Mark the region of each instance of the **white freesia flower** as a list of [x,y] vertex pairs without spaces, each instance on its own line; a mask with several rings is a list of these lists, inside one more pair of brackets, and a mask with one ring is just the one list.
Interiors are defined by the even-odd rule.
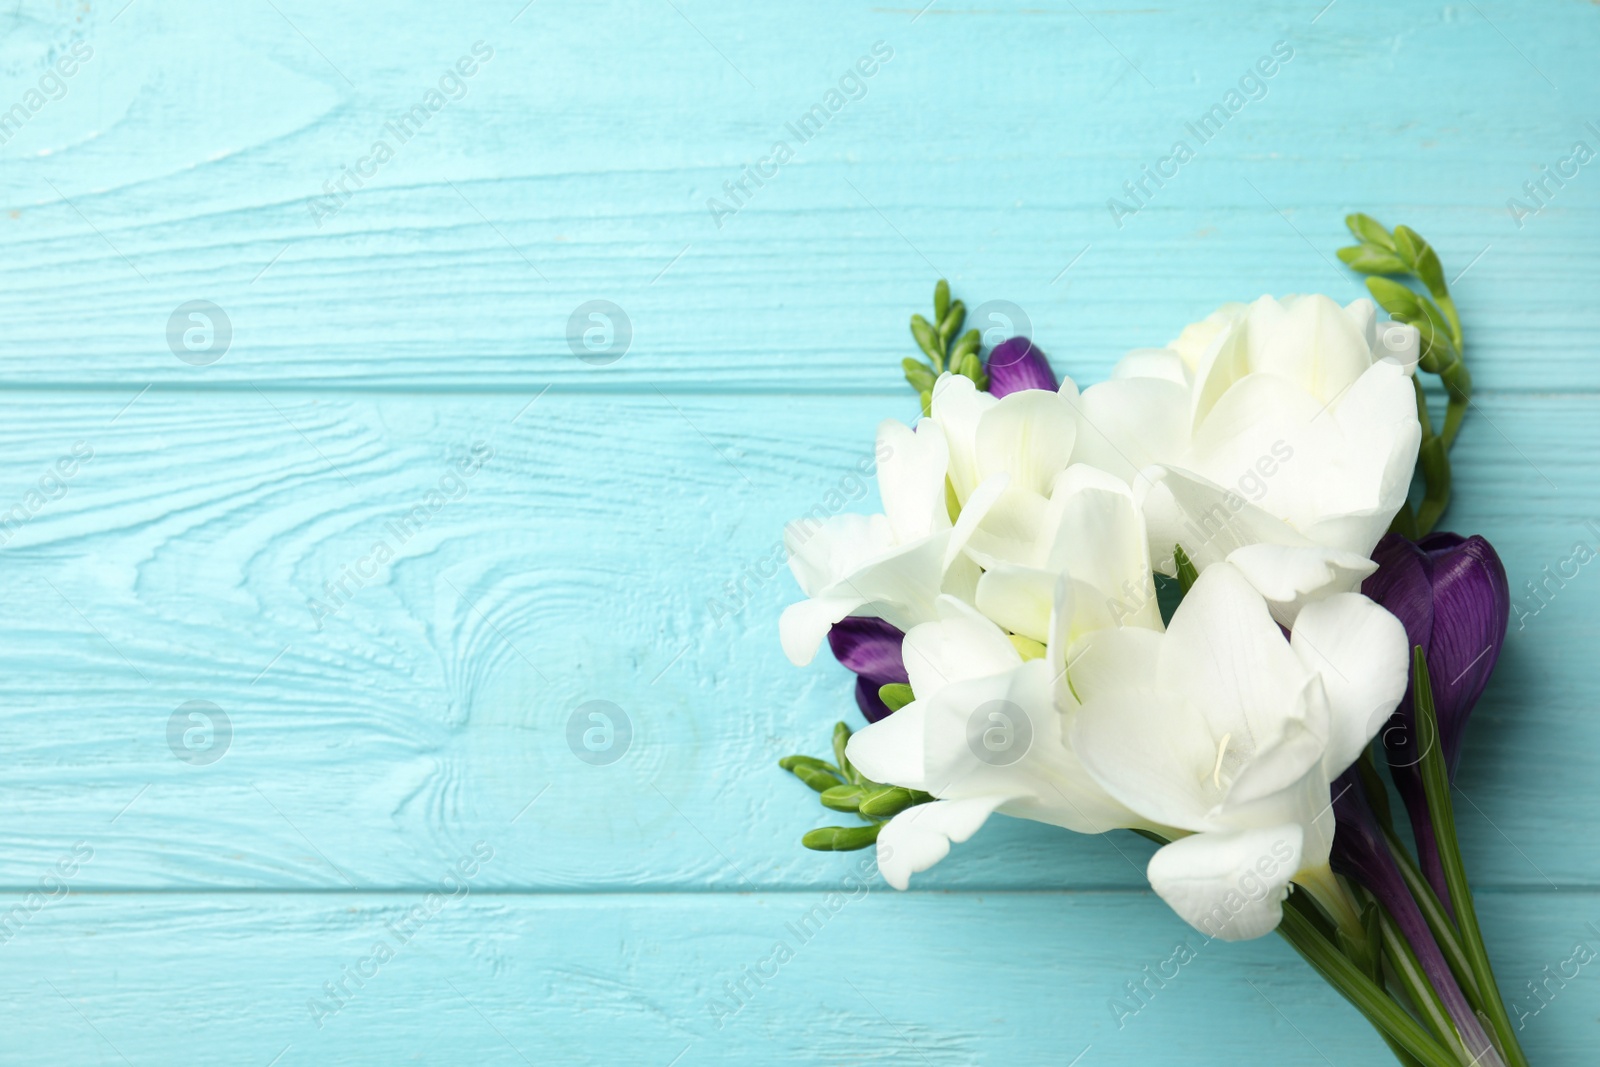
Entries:
[[912,628],[904,643],[906,667],[917,700],[851,736],[846,753],[860,771],[872,780],[930,792],[939,799],[901,811],[878,835],[879,866],[889,884],[905,890],[911,874],[931,867],[948,854],[952,842],[966,841],[996,811],[1090,833],[1149,823],[1112,799],[1081,767],[1066,741],[1067,710],[1055,706],[1053,669],[1047,658],[1025,659],[1000,627],[957,598],[941,597],[939,620]]
[[1157,568],[1172,574],[1175,543],[1199,569],[1229,559],[1268,599],[1278,620],[1288,626],[1304,604],[1333,592],[1354,590],[1373,569],[1370,553],[1405,500],[1421,439],[1412,382],[1418,342],[1415,328],[1386,323],[1380,335],[1372,302],[1362,299],[1342,308],[1323,295],[1229,305],[1188,329],[1166,349],[1131,351],[1108,380],[1084,391],[1077,458],[1120,474],[1141,491]]
[[1284,639],[1265,602],[1238,567],[1220,562],[1200,575],[1163,633],[1131,627],[1091,634],[1073,665],[1072,686],[1083,705],[1072,718],[1068,742],[1088,773],[1117,801],[1147,820],[1189,832],[1156,852],[1147,869],[1152,886],[1183,918],[1210,936],[1233,940],[1260,936],[1277,926],[1291,880],[1319,893],[1331,878],[1328,863],[1334,828],[1330,783],[1356,759],[1397,704],[1408,680],[1407,637],[1398,619],[1358,593],[1334,594],[1304,607],[1289,640]]
[[[934,598],[945,592],[973,602],[980,565],[1033,567],[1048,560],[1039,538],[1058,535],[1062,508],[1052,505],[1057,481],[1070,462],[1077,431],[1073,408],[1077,390],[1068,380],[1059,394],[1031,389],[998,399],[980,391],[964,376],[945,374],[936,384],[929,417],[920,420],[915,431],[891,419],[878,428],[879,482],[884,514],[836,516],[821,524],[791,523],[785,534],[791,569],[809,599],[786,609],[780,621],[780,634],[788,657],[798,665],[808,664],[831,626],[849,614],[878,616],[903,630],[934,618]],[[1044,587],[1046,608],[1054,575]]]
[[886,420],[878,429],[878,478],[884,513],[870,516],[850,514],[834,516],[819,524],[796,521],[784,530],[791,571],[809,599],[787,607],[780,618],[780,637],[787,656],[797,665],[808,665],[831,626],[852,613],[877,616],[904,630],[935,617],[934,602],[943,590],[972,597],[978,569],[962,556],[962,549],[1009,479],[1002,473],[972,491],[957,521],[952,524],[945,500],[950,453],[940,425],[924,419],[915,431],[894,420]]
[[939,426],[948,444],[950,488],[963,512],[973,494],[1001,473],[1008,477],[1006,487],[983,516],[967,546],[967,553],[986,569],[1002,562],[1027,565],[1041,554],[1040,539],[1053,534],[1051,502],[1057,478],[1071,463],[1079,429],[1075,411],[1077,387],[1067,378],[1058,391],[1022,390],[998,399],[977,389],[969,378],[946,373],[936,382],[927,421]]
[[951,842],[965,841],[996,811],[1088,833],[1153,824],[1112,799],[1081,767],[1066,738],[1077,701],[1068,682],[1074,649],[1099,628],[1124,624],[1160,629],[1160,615],[1153,598],[1143,596],[1151,576],[1142,521],[1128,486],[1107,473],[1076,464],[1055,478],[1049,502],[1048,538],[1040,540],[1041,556],[1024,564],[1000,564],[982,574],[976,596],[978,610],[949,595],[938,601],[939,620],[912,628],[902,646],[915,701],[853,735],[847,751],[852,762],[872,780],[930,792],[939,800],[900,812],[879,834],[880,867],[891,884],[905,889],[911,874],[928,868],[947,855]]

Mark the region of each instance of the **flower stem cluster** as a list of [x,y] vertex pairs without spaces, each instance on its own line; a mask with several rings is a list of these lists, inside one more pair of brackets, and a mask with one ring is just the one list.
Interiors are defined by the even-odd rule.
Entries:
[[[779,765],[818,793],[821,804],[830,810],[857,814],[866,821],[865,825],[824,827],[810,831],[802,837],[802,846],[817,851],[852,851],[865,848],[875,843],[884,824],[903,810],[935,799],[926,792],[877,783],[865,777],[848,759],[845,750],[852,733],[846,723],[840,722],[834,726],[833,741],[834,763],[803,755],[788,756],[779,761]],[[884,689],[908,689],[903,685],[885,685]]]
[[[1436,252],[1417,232],[1402,224],[1390,232],[1371,216],[1358,213],[1346,217],[1346,225],[1361,243],[1338,249],[1339,258],[1356,271],[1367,275],[1366,288],[1394,320],[1417,327],[1421,337],[1419,369],[1438,376],[1448,398],[1444,425],[1435,433],[1420,379],[1414,378],[1422,437],[1416,468],[1424,483],[1424,496],[1414,510],[1409,502],[1397,513],[1392,529],[1414,539],[1433,531],[1448,504],[1451,490],[1451,469],[1448,457],[1471,401],[1472,381],[1465,364],[1461,322]],[[1395,279],[1411,278],[1422,284],[1427,296]]]
[[919,395],[924,415],[930,412],[933,389],[940,375],[947,371],[967,377],[981,390],[989,386],[979,354],[982,344],[980,330],[972,329],[960,334],[965,318],[965,306],[959,299],[952,302],[948,282],[940,278],[934,292],[934,318],[931,322],[919,313],[911,317],[910,328],[917,345],[928,359],[927,363],[907,356],[902,362],[906,380]]

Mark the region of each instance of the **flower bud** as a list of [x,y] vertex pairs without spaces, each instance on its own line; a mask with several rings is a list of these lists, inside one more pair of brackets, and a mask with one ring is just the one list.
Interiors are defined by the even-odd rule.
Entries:
[[880,619],[867,617],[847,617],[834,625],[828,633],[829,644],[837,660],[844,666],[858,675],[856,697],[858,705],[869,722],[876,722],[888,716],[892,709],[878,696],[882,685],[894,683],[906,684],[909,680],[902,654],[903,631]]
[[1380,568],[1363,583],[1362,592],[1395,615],[1405,627],[1411,645],[1422,648],[1431,681],[1439,728],[1437,737],[1420,737],[1410,686],[1387,726],[1381,732],[1393,778],[1410,815],[1421,867],[1441,899],[1449,906],[1450,899],[1438,853],[1421,777],[1421,761],[1431,745],[1438,744],[1452,779],[1459,761],[1466,723],[1496,664],[1506,632],[1510,606],[1509,588],[1503,565],[1489,543],[1480,536],[1465,538],[1452,533],[1434,533],[1415,544],[1392,532],[1381,539],[1372,556]]
[[1058,388],[1058,383],[1045,355],[1029,338],[1019,336],[1006,340],[992,350],[985,366],[989,379],[989,392],[997,398],[1025,389],[1040,389],[1055,392]]
[[[1406,629],[1411,644],[1424,649],[1440,726],[1442,751],[1452,777],[1458,765],[1466,722],[1497,662],[1506,631],[1510,604],[1508,584],[1502,563],[1488,542],[1479,535],[1466,538],[1450,533],[1435,533],[1415,544],[1392,532],[1379,543],[1372,556],[1380,568],[1363,583],[1362,592],[1397,616]],[[1423,753],[1417,734],[1409,686],[1384,737],[1392,767],[1415,767]]]

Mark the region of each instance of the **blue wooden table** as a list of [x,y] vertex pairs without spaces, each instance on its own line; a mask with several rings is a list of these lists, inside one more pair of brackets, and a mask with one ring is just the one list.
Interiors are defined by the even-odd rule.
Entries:
[[1081,1064],[1373,1064],[1388,1056],[1366,1025],[1278,940],[1206,945],[1146,890],[1143,843],[999,820],[903,895],[857,877],[862,856],[805,853],[797,839],[826,818],[775,759],[822,746],[835,719],[856,716],[842,668],[793,669],[779,651],[775,620],[798,591],[770,566],[782,525],[844,485],[881,417],[915,415],[897,364],[911,349],[904,323],[942,275],[997,328],[1025,322],[1062,371],[1092,382],[1127,348],[1161,343],[1223,301],[1299,291],[1362,292],[1333,257],[1350,209],[1413,225],[1437,245],[1456,284],[1479,394],[1458,448],[1451,528],[1488,535],[1503,554],[1520,607],[1499,673],[1477,713],[1460,780],[1464,844],[1502,980],[1537,1065],[1595,1062],[1600,965],[1573,962],[1600,946],[1598,566],[1572,561],[1600,538],[1600,162],[1600,8],[1575,0],[1428,5],[1316,0],[1123,9],[1074,5],[747,5],[697,0],[348,4],[279,0],[22,0],[0,11],[0,455],[0,1062],[22,1064]]

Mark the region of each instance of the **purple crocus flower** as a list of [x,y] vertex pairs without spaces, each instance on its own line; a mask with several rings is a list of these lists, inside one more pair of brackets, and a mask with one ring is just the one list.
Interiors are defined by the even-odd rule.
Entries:
[[[1504,567],[1489,543],[1480,536],[1465,538],[1452,533],[1434,533],[1415,544],[1392,532],[1381,539],[1372,556],[1380,568],[1364,582],[1361,591],[1395,615],[1405,627],[1410,643],[1424,649],[1440,728],[1438,741],[1452,778],[1459,762],[1466,723],[1496,664],[1506,632],[1510,606],[1509,589]],[[1422,867],[1443,902],[1450,903],[1428,813],[1419,764],[1432,738],[1419,738],[1409,689],[1382,735],[1392,773],[1412,821]]]
[[832,627],[828,635],[828,641],[837,661],[858,675],[856,695],[858,705],[869,722],[877,722],[892,713],[879,696],[879,687],[892,683],[908,684],[909,680],[902,654],[903,631],[880,619],[865,617],[847,617]]
[[1020,336],[1008,339],[995,347],[989,355],[985,369],[989,379],[989,392],[997,398],[1025,389],[1041,389],[1055,392],[1058,388],[1058,383],[1045,355],[1029,338]]

